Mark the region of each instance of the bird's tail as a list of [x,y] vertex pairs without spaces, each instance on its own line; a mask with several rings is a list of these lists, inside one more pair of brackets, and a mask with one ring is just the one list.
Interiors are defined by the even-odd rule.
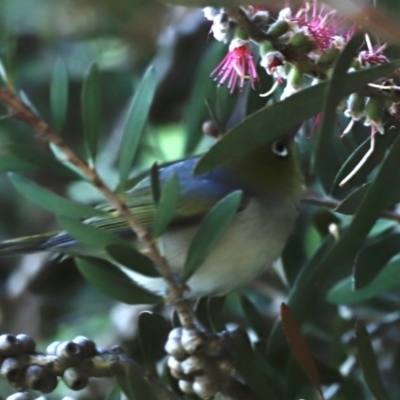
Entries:
[[52,232],[48,233],[30,236],[0,242],[0,258],[18,255],[33,253],[45,250],[47,249],[46,243],[52,238],[58,234],[58,232]]

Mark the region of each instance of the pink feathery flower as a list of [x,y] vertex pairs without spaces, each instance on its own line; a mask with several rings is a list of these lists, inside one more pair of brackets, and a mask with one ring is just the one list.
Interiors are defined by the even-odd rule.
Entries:
[[248,41],[240,39],[233,39],[230,45],[229,51],[228,53],[221,62],[212,72],[210,76],[219,81],[218,86],[227,83],[227,87],[232,94],[236,87],[243,88],[245,79],[249,79],[253,89],[255,88],[255,84],[259,79],[250,49],[248,43]]

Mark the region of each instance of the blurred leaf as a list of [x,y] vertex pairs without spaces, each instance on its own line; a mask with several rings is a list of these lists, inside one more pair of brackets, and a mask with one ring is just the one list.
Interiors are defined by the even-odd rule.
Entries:
[[12,154],[6,154],[8,153],[4,154],[0,154],[0,173],[12,171],[28,171],[35,170],[36,166],[35,165],[20,158]]
[[163,349],[169,333],[169,327],[167,322],[161,315],[149,312],[150,311],[145,311],[140,313],[138,321],[138,330],[141,350],[142,350],[145,360],[146,370],[156,376],[157,372],[156,367],[157,357],[165,353]]
[[62,217],[58,217],[58,222],[60,226],[79,242],[85,244],[90,247],[97,248],[103,248],[111,244],[123,246],[130,246],[129,242],[105,230],[100,229],[85,223],[70,218]]
[[10,181],[17,190],[26,198],[40,207],[57,215],[60,215],[75,218],[95,216],[106,216],[109,214],[86,205],[78,203],[60,196],[40,186],[28,179],[14,173],[9,173],[8,176]]
[[[237,125],[208,151],[200,160],[195,169],[195,174],[201,174],[210,171],[243,154],[274,140],[288,133],[306,120],[314,116],[321,111],[325,93],[329,81],[327,81],[302,90],[273,105],[264,107]],[[389,74],[400,65],[400,59],[386,64],[347,74],[342,80],[339,93],[342,98],[358,90],[367,83]]]
[[385,266],[371,283],[359,290],[354,291],[353,286],[353,279],[351,276],[340,281],[329,290],[326,297],[327,301],[334,304],[352,304],[368,300],[378,296],[398,287],[400,287],[400,260],[398,259]]
[[117,386],[115,386],[107,396],[105,400],[121,400],[121,391],[119,387]]
[[300,327],[289,309],[285,303],[281,304],[280,314],[283,328],[290,347],[293,355],[319,394],[321,399],[324,398],[321,387],[319,375],[310,352],[307,344],[302,334]]
[[226,330],[226,327],[222,317],[222,310],[226,300],[226,296],[217,296],[213,297],[207,297],[207,309],[208,319],[211,327],[214,332],[222,332]]
[[[297,278],[289,296],[289,306],[293,312],[295,312],[300,321],[303,321],[309,313],[310,307],[320,286],[324,281],[333,271],[337,270],[338,265],[343,264],[345,260],[353,258],[374,225],[385,202],[385,198],[398,178],[397,174],[392,173],[400,168],[400,159],[398,155],[400,152],[400,137],[398,136],[385,159],[366,195],[363,199],[349,227],[341,236],[334,246],[333,245],[323,259],[316,265],[310,265],[310,270],[308,267],[301,270]],[[281,346],[283,340],[281,331],[276,326],[269,339],[269,345],[271,349]]]
[[180,187],[178,178],[174,173],[165,184],[162,190],[160,199],[157,205],[155,215],[153,232],[155,237],[161,236],[175,215],[180,195]]
[[201,128],[203,123],[209,116],[206,104],[206,99],[214,97],[216,89],[216,84],[209,76],[211,72],[218,64],[223,57],[226,50],[226,46],[216,40],[210,45],[197,69],[194,80],[195,84],[192,90],[189,102],[185,112],[186,139],[185,148],[185,154],[193,152],[203,135]]
[[370,284],[376,277],[395,254],[400,253],[400,234],[396,234],[388,235],[378,240],[374,243],[362,249],[357,256],[354,266],[353,277],[354,290],[358,290]]
[[[29,145],[11,143],[3,148],[10,153],[9,162],[11,162],[10,167],[13,167],[13,159],[18,168],[18,163],[15,159],[16,156],[22,163],[29,163],[30,167],[29,170],[40,168],[55,175],[61,175],[71,179],[81,179],[80,175],[72,171],[64,165],[49,153],[37,149]],[[4,169],[7,165],[7,156],[4,159]],[[0,158],[3,158],[1,154]],[[0,171],[1,169],[1,163],[0,165]],[[5,157],[7,154],[4,154]]]
[[266,333],[262,319],[262,317],[255,306],[248,298],[248,297],[241,293],[240,297],[240,301],[243,312],[247,319],[251,327],[257,335],[259,340],[266,339]]
[[155,162],[152,166],[151,171],[150,169],[151,187],[153,199],[154,204],[157,205],[159,202],[161,194],[161,191],[159,177],[159,168],[157,162]]
[[63,129],[65,122],[67,110],[68,100],[68,75],[67,71],[66,66],[63,60],[59,58],[56,62],[54,67],[53,72],[52,78],[50,86],[50,102],[52,119],[56,130],[59,132]]
[[83,257],[81,258],[76,258],[76,263],[79,270],[88,282],[97,289],[106,295],[118,301],[128,304],[159,304],[163,302],[162,298],[151,293],[137,285],[115,266],[103,260],[93,258]]
[[237,371],[243,378],[245,383],[260,396],[260,399],[269,400],[275,400],[277,397],[271,384],[269,378],[259,366],[257,360],[257,355],[253,349],[247,334],[244,330],[239,328],[231,332],[232,344],[236,360],[235,367]]
[[108,245],[105,249],[109,256],[116,262],[134,271],[149,277],[159,277],[160,275],[154,266],[150,259],[131,247],[123,246],[113,244],[115,245]]
[[360,363],[364,378],[369,388],[376,400],[390,400],[391,398],[385,388],[380,377],[380,374],[376,359],[368,333],[362,321],[358,320],[355,327],[356,338],[356,342],[358,357]]
[[334,66],[331,78],[328,83],[324,97],[323,110],[316,142],[313,164],[313,170],[317,172],[320,178],[321,174],[325,170],[326,162],[326,154],[332,151],[332,143],[335,126],[335,120],[337,117],[337,106],[343,98],[342,82],[346,75],[351,65],[364,40],[364,33],[359,32],[352,37],[341,52]]
[[100,88],[100,72],[97,63],[94,62],[90,65],[85,74],[82,91],[82,96],[81,100],[83,129],[89,158],[94,162],[96,158],[100,132],[101,122],[101,111]]
[[237,213],[242,199],[242,191],[234,191],[225,197],[216,204],[203,219],[193,238],[189,248],[184,266],[183,275],[184,281],[187,281],[201,264],[202,264],[218,242],[226,232]]
[[139,86],[134,95],[129,107],[123,129],[123,137],[121,142],[119,160],[119,166],[120,188],[121,192],[125,192],[126,185],[137,150],[148,116],[155,91],[157,82],[153,66],[150,66],[146,71]]

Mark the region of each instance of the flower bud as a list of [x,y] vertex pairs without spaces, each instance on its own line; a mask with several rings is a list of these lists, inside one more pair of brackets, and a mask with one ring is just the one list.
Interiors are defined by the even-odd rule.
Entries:
[[267,34],[274,38],[277,38],[283,35],[289,31],[290,27],[289,23],[285,20],[281,19],[279,19],[272,24],[271,24],[267,32]]
[[347,108],[344,113],[347,117],[350,117],[355,120],[359,120],[364,114],[365,104],[366,104],[365,97],[361,95],[358,93],[353,93],[348,97],[347,102]]
[[181,391],[186,394],[192,394],[194,393],[192,385],[192,384],[193,383],[186,380],[181,380],[183,379],[179,380],[178,384]]
[[181,379],[185,377],[185,375],[183,372],[181,364],[177,359],[171,356],[168,358],[167,364],[171,373],[172,376],[177,379]]
[[95,343],[91,340],[86,337],[82,336],[78,336],[73,339],[73,343],[79,344],[82,350],[82,353],[84,357],[91,357],[97,354]]
[[337,49],[333,47],[329,47],[319,56],[318,61],[318,62],[322,64],[326,64],[331,65],[336,60],[340,53]]
[[382,135],[384,132],[383,122],[383,118],[385,103],[385,99],[382,97],[370,97],[367,101],[365,107],[365,111],[366,119],[364,123],[365,126],[374,126]]
[[22,350],[23,353],[34,353],[35,351],[36,344],[33,338],[28,335],[24,334],[18,334],[16,337],[16,338],[20,343]]
[[298,50],[300,50],[306,53],[307,53],[313,50],[315,46],[315,43],[309,35],[302,31],[299,31],[290,38],[289,44],[294,48]]
[[164,348],[167,353],[174,357],[178,360],[182,360],[186,358],[188,355],[181,343],[180,339],[176,338],[171,338],[173,339],[168,339],[167,343],[166,343]]
[[63,342],[59,341],[56,341],[49,344],[46,349],[46,353],[49,355],[56,355],[57,347]]
[[87,386],[88,382],[88,378],[86,373],[81,369],[77,368],[70,368],[66,370],[65,371],[62,378],[66,385],[71,389],[77,391],[82,389]]

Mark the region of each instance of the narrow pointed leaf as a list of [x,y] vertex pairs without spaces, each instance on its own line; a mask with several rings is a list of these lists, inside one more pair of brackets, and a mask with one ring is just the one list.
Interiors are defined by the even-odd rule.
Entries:
[[230,224],[233,220],[240,206],[242,198],[242,191],[236,191],[231,193],[218,202],[203,219],[190,245],[186,259],[183,274],[183,278],[186,282],[201,264],[202,264],[218,242],[226,232]]
[[116,262],[134,271],[142,274],[146,276],[154,277],[158,277],[160,276],[150,259],[142,254],[138,251],[130,247],[118,245],[106,245],[106,251],[111,258]]
[[377,276],[394,255],[400,253],[400,234],[399,233],[388,235],[372,244],[362,249],[357,256],[354,266],[353,277],[354,289],[358,290],[370,284]]
[[76,263],[79,270],[90,284],[106,295],[114,299],[127,304],[157,304],[162,303],[162,299],[137,285],[115,266],[103,260],[87,258],[77,258]]
[[392,262],[385,266],[372,282],[358,290],[354,291],[353,282],[353,278],[349,277],[342,280],[335,284],[328,292],[326,298],[331,304],[353,304],[372,299],[383,294],[400,287],[400,276],[399,272],[400,268],[400,260],[398,260]]
[[248,297],[242,294],[240,297],[240,301],[242,309],[251,327],[257,334],[259,340],[266,339],[266,333],[264,325],[262,319],[262,317],[253,303],[249,299]]
[[[259,147],[280,137],[295,129],[306,120],[314,116],[321,111],[325,93],[329,81],[327,81],[300,91],[282,101],[270,106],[266,106],[250,116],[236,126],[210,149],[200,160],[195,169],[196,174],[206,173],[244,153]],[[347,74],[343,79],[338,93],[342,98],[358,90],[368,83],[387,75],[400,66],[400,59],[386,64]]]
[[321,399],[323,399],[322,389],[321,388],[319,375],[305,339],[303,337],[300,327],[291,312],[288,306],[283,302],[281,305],[280,313],[283,329],[291,350],[297,361],[319,394]]
[[27,171],[31,171],[36,169],[35,165],[18,157],[13,154],[7,153],[3,154],[0,154],[0,173],[14,171],[12,172]]
[[50,86],[50,102],[52,119],[54,126],[57,131],[61,131],[64,126],[67,112],[68,96],[68,75],[66,65],[62,59],[58,59],[55,64],[53,71],[52,78]]
[[132,165],[134,159],[140,142],[142,132],[143,132],[148,116],[155,91],[156,85],[156,78],[154,69],[151,65],[145,73],[143,78],[133,97],[129,107],[123,129],[123,136],[120,149],[119,162],[120,187],[122,192],[125,191],[126,185]]
[[169,327],[167,321],[160,315],[146,311],[139,314],[138,325],[138,329],[140,344],[145,360],[147,370],[155,375],[156,375],[156,362],[164,353],[164,348],[169,332]]
[[175,173],[166,183],[163,187],[162,191],[161,196],[157,205],[154,222],[154,234],[156,238],[163,234],[168,225],[171,221],[175,214],[179,199],[180,195],[180,188],[179,181]]
[[74,218],[96,216],[104,216],[108,214],[83,204],[81,204],[60,196],[38,185],[32,181],[19,175],[12,173],[8,174],[10,181],[17,190],[30,201],[42,208],[58,215]]
[[130,246],[129,242],[128,242],[109,232],[70,218],[63,217],[59,217],[58,222],[60,226],[79,242],[87,245],[94,248],[100,248],[100,249],[112,244],[123,246]]
[[369,336],[364,324],[361,320],[358,320],[355,327],[357,352],[364,378],[366,383],[376,400],[390,400],[391,398],[382,382],[379,369],[377,364],[376,357],[373,350]]
[[325,168],[326,153],[327,155],[332,147],[333,134],[335,129],[335,121],[337,113],[336,109],[343,96],[341,86],[343,80],[347,74],[347,72],[351,65],[364,40],[364,34],[358,33],[353,36],[340,54],[334,67],[332,76],[326,88],[326,93],[324,97],[323,112],[319,131],[317,135],[317,143],[315,149],[313,168],[318,170],[319,175]]
[[93,161],[96,159],[99,138],[101,125],[101,112],[100,89],[100,74],[99,69],[96,63],[92,63],[86,72],[83,83],[81,103],[82,109],[82,118],[84,134],[89,158]]

